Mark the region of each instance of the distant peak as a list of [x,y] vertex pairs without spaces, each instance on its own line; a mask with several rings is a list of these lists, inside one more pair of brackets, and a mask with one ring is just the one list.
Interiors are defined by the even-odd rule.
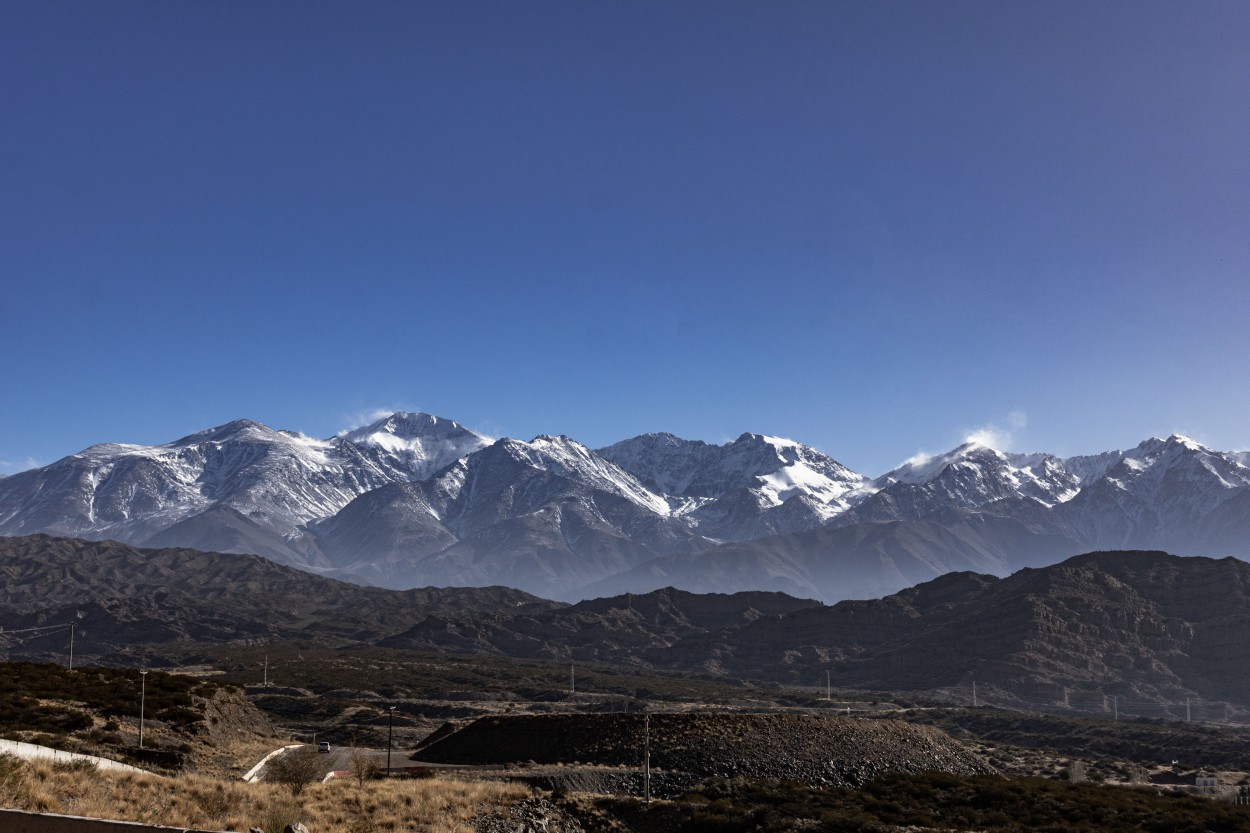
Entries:
[[412,412],[400,411],[382,417],[369,424],[339,435],[351,441],[360,441],[381,435],[390,435],[403,439],[411,439],[425,437],[445,437],[453,434],[470,433],[462,426],[451,420],[422,412]]
[[955,458],[982,457],[988,455],[994,457],[1001,457],[1005,456],[1005,452],[978,439],[971,439],[962,444],[952,451],[949,456]]
[[1001,459],[1005,457],[1004,453],[974,439],[970,439],[948,452],[932,455],[921,453],[910,458],[892,471],[882,476],[882,480],[889,480],[914,484],[924,483],[934,478],[949,466],[968,460],[985,460],[989,458]]
[[545,434],[534,437],[529,444],[540,446],[558,446],[583,448],[583,444],[565,434],[554,435]]
[[1144,453],[1150,453],[1167,450],[1210,451],[1207,447],[1192,438],[1174,432],[1166,438],[1162,438],[1155,436],[1148,439],[1139,444],[1135,450]]
[[385,417],[369,426],[378,430],[384,430],[391,433],[402,434],[422,433],[427,429],[438,426],[440,422],[439,417],[422,412],[412,412],[400,411]]
[[175,441],[174,445],[202,442],[220,442],[236,438],[243,435],[276,435],[280,433],[262,424],[249,419],[239,419],[192,434]]
[[752,432],[744,432],[732,442],[736,444],[760,443],[765,441],[764,435]]
[[654,444],[672,447],[679,446],[691,442],[669,432],[652,432],[637,436],[634,440],[644,440]]

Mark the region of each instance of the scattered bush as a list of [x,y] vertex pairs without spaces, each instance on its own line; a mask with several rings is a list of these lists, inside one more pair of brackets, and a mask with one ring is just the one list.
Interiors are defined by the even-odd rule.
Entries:
[[[841,788],[816,789],[794,782],[735,780],[714,780],[699,786],[676,803],[682,815],[679,829],[709,833],[771,833],[816,826],[855,833],[901,828],[968,829],[998,833],[1023,830],[1064,831],[1068,833],[1137,833],[1141,831],[1221,831],[1250,833],[1250,809],[1197,797],[1171,793],[1162,795],[1150,790],[1077,784],[1035,778],[1009,779],[996,776],[959,776],[941,773],[895,774],[876,779],[859,791]],[[621,817],[640,811],[637,806],[622,813],[620,799],[599,801],[599,806]]]
[[[91,715],[81,709],[68,709],[58,705],[40,705],[40,700],[81,703],[83,707],[112,718],[104,725],[107,731],[117,731],[120,727],[117,717],[137,718],[139,714],[141,681],[139,670],[131,668],[88,668],[69,670],[60,666],[20,662],[0,663],[0,726],[9,731],[32,731],[63,735],[91,728],[94,722]],[[156,716],[177,730],[189,730],[204,718],[194,706],[194,695],[217,690],[215,685],[202,683],[189,677],[152,671],[147,676],[144,695],[148,716]]]

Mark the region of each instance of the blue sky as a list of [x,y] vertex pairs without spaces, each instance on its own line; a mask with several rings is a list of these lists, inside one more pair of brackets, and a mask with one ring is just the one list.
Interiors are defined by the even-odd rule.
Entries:
[[422,408],[499,437],[563,432],[594,447],[657,429],[718,443],[750,430],[800,439],[874,476],[920,451],[940,452],[987,428],[1008,448],[1075,454],[1126,446],[1178,430],[1221,449],[1250,448],[1250,49],[1248,2],[537,2],[136,2],[7,2],[0,13],[0,474],[105,441],[162,442],[239,417],[326,437],[379,408]]

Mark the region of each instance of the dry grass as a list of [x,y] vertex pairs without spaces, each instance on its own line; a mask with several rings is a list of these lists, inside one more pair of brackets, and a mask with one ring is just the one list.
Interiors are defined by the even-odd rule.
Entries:
[[282,830],[285,825],[298,820],[317,833],[340,831],[347,833],[390,833],[395,830],[422,833],[470,833],[472,818],[480,813],[497,812],[530,793],[526,788],[498,783],[441,779],[370,781],[360,784],[348,778],[310,786],[294,801],[286,789],[273,785],[218,780],[201,776],[186,776],[166,779],[59,765],[44,761],[12,763],[15,759],[0,755],[0,771],[18,769],[17,777],[10,776],[0,794],[2,805],[19,809],[215,830],[246,831],[254,825],[270,832]]
[[210,744],[205,744],[204,750],[198,750],[193,762],[195,774],[225,779],[239,778],[268,753],[291,742],[284,737],[259,737],[243,735],[216,739]]

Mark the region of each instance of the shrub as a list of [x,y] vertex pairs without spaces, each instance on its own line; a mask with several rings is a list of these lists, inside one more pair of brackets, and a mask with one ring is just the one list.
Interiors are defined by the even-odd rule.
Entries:
[[268,776],[269,780],[287,787],[293,796],[298,796],[304,788],[319,780],[322,774],[322,760],[316,750],[309,746],[302,746],[278,757],[268,766]]

